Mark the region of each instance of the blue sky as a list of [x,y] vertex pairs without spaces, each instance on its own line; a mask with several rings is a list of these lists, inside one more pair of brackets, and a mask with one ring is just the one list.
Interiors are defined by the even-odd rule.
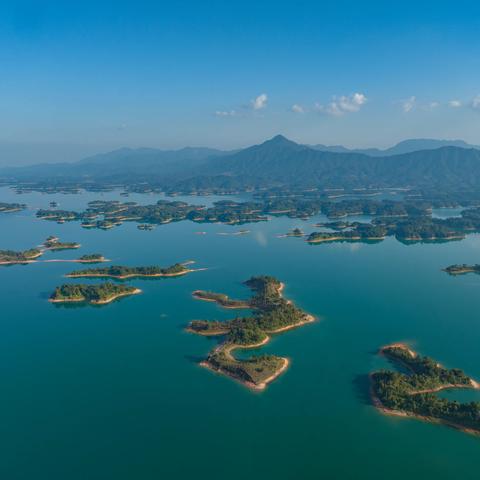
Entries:
[[72,153],[72,158],[85,152],[125,146],[148,146],[174,148],[192,144],[232,148],[259,142],[280,132],[299,142],[383,147],[410,137],[461,138],[480,145],[480,2],[450,1],[311,1],[281,2],[277,1],[91,2],[23,2],[19,0],[0,2],[0,146],[40,145],[38,157],[51,148]]

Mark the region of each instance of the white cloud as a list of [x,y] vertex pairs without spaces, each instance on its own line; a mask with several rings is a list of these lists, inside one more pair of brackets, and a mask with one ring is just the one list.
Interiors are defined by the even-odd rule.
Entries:
[[458,100],[452,100],[448,102],[449,107],[454,108],[460,108],[462,106],[462,102]]
[[480,94],[478,95],[472,99],[471,103],[471,107],[476,110],[480,110]]
[[428,106],[429,109],[434,109],[440,106],[440,103],[435,101],[431,102]]
[[301,113],[301,114],[305,113],[305,108],[298,104],[293,104],[291,108],[291,111],[295,113]]
[[218,111],[215,111],[214,115],[218,117],[232,117],[237,115],[237,112],[234,110],[226,111],[222,111],[216,110]]
[[348,113],[358,112],[361,108],[368,100],[364,94],[360,93],[355,93],[349,96],[333,97],[331,102],[326,105],[316,103],[314,107],[316,111],[330,115],[335,116],[341,116]]
[[268,98],[267,94],[263,93],[251,101],[252,108],[255,110],[259,110],[263,109],[267,106]]
[[341,110],[348,112],[355,112],[359,111],[362,106],[367,102],[367,98],[364,94],[360,93],[355,93],[350,96],[341,96],[338,100],[338,104]]
[[411,111],[415,108],[416,102],[416,98],[415,96],[411,96],[410,98],[402,102],[402,108],[405,113],[407,113]]

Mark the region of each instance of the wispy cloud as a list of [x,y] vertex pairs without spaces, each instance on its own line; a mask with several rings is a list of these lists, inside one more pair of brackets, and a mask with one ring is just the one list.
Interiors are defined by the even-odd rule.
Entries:
[[452,108],[459,108],[463,106],[462,102],[459,100],[452,100],[448,102],[448,106]]
[[348,96],[332,97],[332,101],[326,105],[323,105],[317,102],[314,107],[317,112],[323,113],[334,116],[342,116],[347,113],[352,113],[357,112],[366,104],[368,100],[366,96],[362,93],[355,93]]
[[401,102],[403,112],[408,113],[412,111],[415,108],[416,104],[416,98],[415,96],[411,96],[411,97]]
[[253,109],[254,110],[260,110],[266,108],[268,100],[268,98],[267,94],[263,93],[250,102]]
[[235,110],[231,110],[227,111],[218,110],[214,112],[214,115],[218,117],[232,117],[237,116],[237,112]]
[[291,106],[291,111],[295,113],[299,113],[301,114],[305,113],[305,108],[302,106],[298,104],[295,104]]
[[480,94],[473,98],[470,104],[471,107],[475,110],[480,110]]

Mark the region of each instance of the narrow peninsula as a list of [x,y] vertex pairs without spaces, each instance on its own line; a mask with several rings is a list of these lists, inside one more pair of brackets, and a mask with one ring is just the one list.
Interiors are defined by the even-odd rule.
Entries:
[[121,297],[133,295],[141,293],[141,290],[133,286],[119,285],[107,282],[99,285],[71,284],[65,284],[56,288],[54,292],[50,297],[49,301],[53,303],[67,303],[71,302],[82,303],[87,303],[95,305],[107,304]]
[[289,359],[273,355],[263,355],[253,356],[247,359],[238,359],[233,354],[235,350],[259,348],[269,342],[269,335],[279,333],[315,321],[314,317],[297,308],[292,302],[284,299],[282,295],[283,284],[275,278],[268,276],[251,277],[244,284],[252,290],[253,294],[249,301],[233,300],[223,294],[200,291],[194,292],[195,298],[208,301],[213,301],[226,308],[248,308],[253,311],[253,315],[249,317],[240,317],[227,321],[217,321],[195,320],[189,324],[187,331],[204,336],[224,336],[224,341],[210,352],[206,360],[202,361],[200,365],[235,379],[251,389],[262,390],[288,368]]
[[404,344],[393,344],[382,348],[379,352],[407,373],[384,370],[370,374],[372,403],[381,411],[387,414],[401,416],[409,416],[429,421],[445,424],[469,433],[480,434],[480,402],[461,403],[438,397],[435,393],[449,389],[471,388],[478,389],[480,385],[465,374],[461,369],[447,369],[431,358],[419,355]]

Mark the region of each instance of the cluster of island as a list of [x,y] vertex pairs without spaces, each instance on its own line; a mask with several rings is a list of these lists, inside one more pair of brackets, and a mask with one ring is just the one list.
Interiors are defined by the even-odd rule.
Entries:
[[261,390],[286,370],[289,364],[289,359],[273,355],[259,355],[244,359],[235,358],[232,353],[237,349],[251,349],[260,347],[269,341],[269,335],[279,333],[314,321],[314,317],[297,308],[292,302],[284,299],[282,295],[283,284],[275,278],[268,276],[257,276],[249,279],[244,284],[254,292],[250,300],[234,300],[223,294],[198,290],[193,293],[194,297],[201,300],[214,302],[225,308],[236,309],[252,309],[253,315],[246,317],[238,317],[228,321],[217,321],[197,320],[191,321],[186,331],[205,336],[218,336],[223,338],[222,342],[210,352],[208,356],[200,365],[235,379],[252,389]]
[[[41,246],[22,251],[6,250],[0,250],[0,265],[10,265],[21,264],[23,265],[36,262],[38,258],[42,256],[47,251],[56,251],[74,249],[78,249],[81,245],[75,242],[60,242],[59,238],[54,236],[49,236]],[[101,254],[96,253],[83,255],[77,259],[69,260],[48,260],[45,262],[55,262],[59,261],[85,263],[100,263],[106,261],[105,257]]]
[[[118,298],[141,293],[140,289],[135,287],[123,284],[116,284],[109,282],[99,284],[64,284],[56,288],[50,297],[50,302],[55,303],[86,303],[94,305],[98,305],[110,303]],[[103,268],[92,268],[74,271],[65,276],[69,278],[111,278],[117,280],[126,280],[132,278],[144,278],[175,277],[184,275],[191,272],[201,270],[189,268],[191,262],[177,263],[169,267],[149,266],[140,266],[136,267],[122,266],[111,266]]]
[[[192,205],[185,202],[161,200],[152,205],[139,205],[134,202],[106,201],[94,201],[89,203],[87,209],[81,212],[52,209],[41,209],[37,211],[37,218],[63,223],[69,221],[79,221],[84,229],[97,228],[107,230],[128,221],[138,222],[138,229],[151,230],[156,225],[187,220],[199,223],[220,223],[231,225],[267,221],[272,217],[279,216],[306,219],[320,213],[326,215],[331,221],[314,225],[323,229],[306,235],[299,229],[286,234],[286,236],[306,237],[307,242],[311,244],[344,241],[354,242],[363,241],[381,241],[388,236],[392,236],[403,242],[462,240],[469,233],[480,231],[480,207],[472,202],[465,200],[468,205],[459,216],[447,218],[436,218],[432,216],[432,208],[439,206],[452,206],[452,200],[434,201],[414,198],[399,200],[377,200],[369,198],[333,200],[304,194],[285,198],[269,197],[243,202],[224,200],[216,202],[210,208],[203,205]],[[350,216],[367,216],[374,217],[368,222],[350,222],[344,219]]]
[[371,393],[373,404],[382,412],[392,415],[417,417],[424,420],[443,423],[469,433],[480,434],[480,402],[461,403],[439,397],[435,394],[443,390],[465,388],[480,388],[479,384],[465,374],[461,369],[447,369],[429,357],[423,357],[419,355],[404,344],[394,344],[383,347],[379,352],[394,364],[402,368],[406,373],[387,370],[377,372],[370,374],[371,384]]

